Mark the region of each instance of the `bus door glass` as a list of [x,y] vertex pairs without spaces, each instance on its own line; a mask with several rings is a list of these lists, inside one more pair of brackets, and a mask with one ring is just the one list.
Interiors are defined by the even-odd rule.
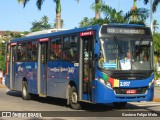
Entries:
[[90,32],[86,32],[80,33],[81,39],[80,46],[83,46],[81,47],[80,47],[80,51],[82,51],[82,55],[79,56],[81,56],[80,59],[82,59],[82,62],[80,62],[80,67],[82,67],[82,94],[88,94],[87,100],[91,101],[92,86],[93,74],[93,61],[94,57],[93,59],[94,54],[93,56],[94,48],[93,50],[94,35],[94,31],[88,31]]
[[11,56],[10,67],[11,65],[10,70],[10,89],[13,89],[14,91],[15,87],[15,69],[16,55],[16,47],[17,43],[11,43]]
[[42,38],[44,39],[39,39],[39,47],[38,62],[39,67],[38,70],[38,83],[39,81],[38,85],[39,89],[39,94],[42,95],[46,95],[47,91],[47,58],[48,58],[47,54],[48,48],[48,44],[49,38]]

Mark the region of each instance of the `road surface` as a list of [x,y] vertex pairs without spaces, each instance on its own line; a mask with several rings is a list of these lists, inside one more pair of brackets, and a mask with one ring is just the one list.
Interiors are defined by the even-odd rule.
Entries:
[[[7,115],[6,111],[7,112],[11,113],[12,117],[17,120],[17,118],[21,117],[26,119],[28,119],[24,117],[31,117],[29,118],[36,117],[50,117],[44,119],[51,119],[51,117],[57,118],[59,120],[72,120],[77,119],[75,120],[82,119],[82,118],[88,120],[88,119],[92,120],[96,120],[100,118],[105,120],[107,116],[108,117],[111,117],[112,120],[114,116],[117,120],[119,120],[121,116],[122,117],[124,118],[120,120],[125,120],[125,118],[130,117],[146,117],[147,120],[150,116],[154,119],[158,119],[157,115],[158,116],[160,117],[160,102],[138,102],[128,103],[125,107],[121,108],[117,108],[111,105],[101,105],[83,104],[84,107],[83,110],[76,111],[66,106],[66,100],[53,98],[47,97],[49,98],[44,98],[36,97],[32,100],[26,101],[21,98],[21,94],[20,92],[10,91],[6,88],[0,88],[0,112],[1,110],[0,116],[2,116],[2,112],[3,112],[3,116]],[[3,117],[4,120],[7,117]]]

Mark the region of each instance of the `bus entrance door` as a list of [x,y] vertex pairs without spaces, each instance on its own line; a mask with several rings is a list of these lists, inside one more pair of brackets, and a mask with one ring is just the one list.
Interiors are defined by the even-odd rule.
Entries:
[[[81,90],[80,90],[81,92],[82,97],[81,95],[81,97],[79,96],[81,99],[82,100],[92,101],[92,88],[93,72],[93,58],[94,60],[93,55],[94,51],[93,47],[94,37],[94,31],[88,31],[86,32],[80,33],[80,38],[81,36],[80,43],[80,57],[79,62],[80,66],[79,71],[80,69],[79,76],[80,76],[79,80],[80,82],[79,87],[82,86]],[[82,80],[82,84],[81,82]]]
[[10,88],[11,90],[15,90],[15,62],[16,56],[15,58],[16,54],[16,47],[17,43],[12,43],[11,46],[11,56],[10,67],[11,65],[10,70]]
[[38,87],[38,92],[39,96],[44,97],[46,97],[47,89],[47,56],[48,44],[49,38],[42,38],[44,39],[39,39],[39,46],[38,50],[39,48],[38,52],[39,50],[38,57],[38,85],[37,83]]

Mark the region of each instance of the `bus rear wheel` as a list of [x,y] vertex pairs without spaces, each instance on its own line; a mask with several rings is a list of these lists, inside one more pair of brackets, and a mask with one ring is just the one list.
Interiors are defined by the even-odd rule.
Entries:
[[70,101],[70,105],[72,109],[76,109],[77,110],[81,109],[81,105],[79,101],[78,100],[78,94],[76,89],[75,86],[72,86],[70,92],[69,97]]
[[31,96],[28,92],[28,86],[26,81],[23,81],[22,84],[22,99],[25,100],[30,100],[31,98]]

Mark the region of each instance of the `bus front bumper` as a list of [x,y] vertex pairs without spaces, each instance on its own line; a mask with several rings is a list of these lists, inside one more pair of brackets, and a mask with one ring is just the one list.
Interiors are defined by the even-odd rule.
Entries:
[[95,103],[99,103],[106,104],[116,102],[133,102],[148,101],[152,101],[154,96],[154,84],[149,88],[146,90],[145,94],[116,94],[114,90],[106,87],[106,86],[101,83],[97,81],[96,86],[98,87],[94,90],[93,91],[93,102]]

